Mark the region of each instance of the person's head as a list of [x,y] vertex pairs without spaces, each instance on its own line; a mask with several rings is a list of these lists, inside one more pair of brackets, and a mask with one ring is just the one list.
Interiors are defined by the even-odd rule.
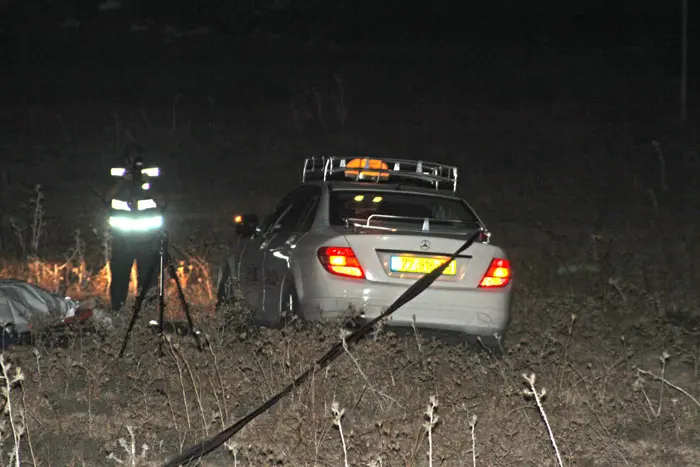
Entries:
[[129,143],[124,150],[124,155],[126,164],[128,168],[136,166],[143,166],[143,160],[144,150],[139,144],[135,143]]

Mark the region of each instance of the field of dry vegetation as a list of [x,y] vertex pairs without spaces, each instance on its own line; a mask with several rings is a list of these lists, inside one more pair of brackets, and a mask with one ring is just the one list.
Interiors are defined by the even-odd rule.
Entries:
[[[105,212],[94,193],[107,188],[109,166],[120,163],[120,149],[130,140],[141,142],[164,173],[161,187],[173,205],[168,215],[174,256],[196,323],[210,344],[198,352],[191,337],[168,333],[160,356],[156,337],[144,325],[156,315],[152,302],[144,310],[123,359],[117,357],[131,311],[57,334],[37,332],[34,344],[10,347],[1,354],[3,398],[1,465],[36,466],[157,465],[235,422],[283,388],[341,338],[339,326],[294,326],[283,331],[246,327],[244,302],[213,313],[213,287],[222,252],[234,242],[231,215],[241,212],[263,212],[286,190],[299,183],[303,157],[322,154],[370,154],[444,161],[460,165],[463,195],[483,217],[512,258],[516,274],[513,322],[502,358],[420,331],[379,329],[202,460],[202,466],[678,466],[700,466],[700,310],[698,306],[698,176],[700,172],[697,132],[681,131],[675,123],[676,80],[663,65],[664,53],[654,49],[618,48],[562,52],[547,46],[514,49],[469,47],[405,48],[294,47],[261,41],[254,48],[233,46],[200,59],[173,44],[157,58],[127,63],[121,55],[90,63],[19,64],[3,71],[7,106],[0,110],[2,277],[25,278],[55,291],[64,282],[71,297],[106,296],[109,277],[104,244]],[[167,301],[169,316],[183,319],[171,282]]]

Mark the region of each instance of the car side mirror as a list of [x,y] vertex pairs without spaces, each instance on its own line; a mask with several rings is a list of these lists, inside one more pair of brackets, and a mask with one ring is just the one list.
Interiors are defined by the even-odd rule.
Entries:
[[257,214],[244,214],[242,215],[236,215],[234,219],[236,235],[243,237],[251,237],[256,233],[256,229],[258,225],[259,220]]

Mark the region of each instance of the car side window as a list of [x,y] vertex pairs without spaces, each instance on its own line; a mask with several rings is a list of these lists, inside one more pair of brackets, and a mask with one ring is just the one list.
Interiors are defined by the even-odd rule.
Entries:
[[278,231],[283,232],[304,232],[309,229],[320,197],[320,188],[313,186],[301,187],[294,198],[290,208],[281,217],[278,222]]
[[320,201],[322,192],[320,188],[314,186],[313,189],[311,199],[307,202],[305,211],[303,215],[300,220],[299,226],[297,230],[300,232],[308,232],[310,229],[316,217],[316,215]]
[[293,202],[297,189],[284,196],[277,204],[273,210],[264,219],[260,225],[259,232],[263,235],[268,234],[279,221],[281,216],[289,209]]

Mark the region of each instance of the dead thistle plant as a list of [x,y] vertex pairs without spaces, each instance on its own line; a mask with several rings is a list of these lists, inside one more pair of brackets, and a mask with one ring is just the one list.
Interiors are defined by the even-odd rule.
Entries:
[[471,434],[472,448],[472,461],[473,467],[476,467],[476,446],[475,427],[478,419],[476,415],[474,414],[471,418],[470,422],[469,422]]
[[523,392],[526,396],[530,396],[534,398],[535,402],[548,431],[548,435],[554,449],[557,462],[560,467],[564,467],[553,433],[552,429],[542,404],[542,400],[546,395],[546,388],[544,388],[538,392],[535,386],[536,378],[536,374],[532,373],[530,375],[524,374],[522,375],[529,387],[529,389],[524,389]]
[[[657,417],[660,415],[662,403],[663,390],[664,384],[682,393],[696,405],[700,408],[700,401],[696,398],[692,396],[689,392],[667,380],[665,377],[666,361],[670,358],[670,354],[664,350],[659,358],[662,365],[662,372],[660,376],[655,374],[652,372],[640,368],[636,368],[637,372],[637,377],[633,385],[633,390],[641,390],[650,409],[653,415]],[[644,389],[644,380],[643,376],[648,376],[662,383],[659,398],[659,402],[657,410],[654,410],[653,406]]]
[[342,424],[342,418],[345,412],[344,408],[340,408],[338,401],[333,401],[331,406],[331,410],[333,417],[333,424],[338,428],[342,444],[343,451],[344,457],[344,466],[349,467],[347,447],[343,431]]
[[430,396],[428,405],[424,414],[426,419],[423,426],[427,433],[429,446],[428,453],[429,466],[433,467],[433,432],[439,421],[439,417],[436,412],[438,407],[438,400],[436,396]]
[[[24,418],[24,414],[18,415],[12,399],[12,390],[21,384],[25,377],[20,367],[14,367],[14,375],[9,374],[13,365],[7,361],[5,353],[0,353],[0,369],[2,373],[1,377],[3,381],[1,392],[4,400],[3,414],[9,422],[12,439],[12,450],[8,455],[8,461],[16,467],[20,467],[22,463],[20,450],[21,440],[22,436],[26,433],[26,426]],[[0,429],[0,443],[6,439],[5,434],[4,425],[6,421],[3,419]]]
[[35,197],[31,199],[31,212],[32,216],[31,235],[31,247],[33,256],[38,256],[39,244],[40,239],[44,232],[44,213],[45,215],[43,204],[44,196],[39,183],[35,187]]
[[143,466],[150,448],[145,442],[141,446],[141,451],[137,453],[137,449],[134,431],[130,425],[126,427],[130,437],[130,443],[123,437],[118,439],[118,443],[125,453],[126,457],[122,459],[116,456],[114,452],[110,452],[107,458],[121,465],[128,465],[132,467]]
[[345,329],[340,329],[340,336],[342,341],[342,345],[346,353],[354,363],[358,371],[372,392],[374,393],[381,410],[384,410],[381,399],[376,395],[379,395],[395,403],[400,406],[401,405],[397,400],[390,396],[377,389],[373,386],[365,372],[362,369],[356,357],[350,351],[346,341],[346,337],[351,333]]

